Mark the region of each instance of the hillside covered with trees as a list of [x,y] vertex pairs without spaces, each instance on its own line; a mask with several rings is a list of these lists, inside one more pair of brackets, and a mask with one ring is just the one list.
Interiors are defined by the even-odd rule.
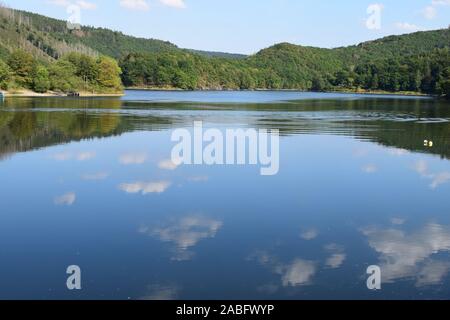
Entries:
[[422,32],[398,36],[392,36],[354,46],[331,49],[313,48],[283,43],[264,49],[253,55],[247,56],[182,49],[173,44],[164,41],[131,37],[118,32],[100,28],[86,27],[70,30],[66,22],[31,13],[0,7],[0,86],[1,90],[29,89],[38,92],[54,91],[59,92],[81,91],[103,93],[119,92],[123,87],[172,88],[189,90],[200,89],[288,89],[321,91],[336,90],[404,92],[405,91],[450,96],[450,29]]

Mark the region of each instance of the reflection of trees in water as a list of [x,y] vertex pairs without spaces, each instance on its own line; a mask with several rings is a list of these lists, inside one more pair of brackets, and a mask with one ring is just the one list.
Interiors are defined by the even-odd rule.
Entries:
[[[255,104],[204,104],[132,102],[109,98],[97,99],[20,98],[5,100],[4,111],[0,111],[0,155],[29,150],[46,146],[89,138],[112,136],[135,130],[155,131],[182,126],[191,126],[193,121],[201,116],[205,121],[221,119],[232,126],[237,119],[251,127],[271,129],[279,129],[282,135],[292,135],[308,133],[345,135],[403,149],[437,154],[450,159],[450,122],[430,123],[430,119],[450,120],[450,107],[448,103],[429,99],[399,99],[307,100],[283,103]],[[232,113],[221,113],[220,110],[263,111],[267,112],[247,112],[237,116]],[[426,148],[423,144],[423,140],[433,140],[434,148]],[[190,114],[191,110],[211,110],[205,113],[199,112],[197,116]],[[169,112],[158,113],[162,109]],[[219,110],[216,115],[212,110]]]
[[2,112],[0,116],[2,120],[0,128],[0,154],[25,151],[46,146],[89,138],[109,136],[115,134],[120,125],[120,116],[116,114],[100,114],[93,116],[81,113],[57,112]]

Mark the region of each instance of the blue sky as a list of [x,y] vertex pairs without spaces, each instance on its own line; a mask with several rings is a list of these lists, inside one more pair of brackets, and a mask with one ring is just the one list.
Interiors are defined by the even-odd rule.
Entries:
[[72,5],[79,7],[81,24],[105,27],[121,31],[130,35],[171,41],[181,47],[205,50],[232,52],[250,54],[279,42],[289,42],[297,44],[324,47],[328,48],[354,44],[392,34],[399,34],[422,30],[445,28],[450,25],[450,0],[269,0],[3,0],[12,8],[23,9],[61,19],[69,19],[67,8]]

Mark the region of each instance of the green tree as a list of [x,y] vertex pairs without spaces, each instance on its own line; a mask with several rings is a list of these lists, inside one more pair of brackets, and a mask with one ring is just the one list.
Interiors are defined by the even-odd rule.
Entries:
[[75,75],[79,77],[86,82],[91,82],[95,80],[98,76],[98,66],[96,63],[95,59],[89,56],[82,54],[73,52],[63,57],[63,58],[71,63],[75,66]]
[[75,74],[76,72],[76,68],[73,64],[68,61],[63,59],[58,61],[50,66],[49,72],[50,74],[51,85],[50,86],[52,90],[57,91],[66,92],[73,91],[81,87],[82,83],[81,79],[77,78]]
[[34,72],[33,81],[33,88],[35,92],[43,93],[47,92],[50,88],[49,72],[48,71],[46,67],[41,65],[38,65],[35,70]]
[[96,80],[101,89],[105,89],[108,91],[121,91],[122,87],[120,75],[121,75],[121,70],[117,62],[113,59],[105,56],[101,56],[97,61],[98,75]]
[[0,89],[5,90],[9,89],[8,88],[10,78],[11,74],[10,70],[7,64],[1,60],[0,61]]
[[15,79],[15,82],[19,85],[27,88],[31,88],[33,83],[32,78],[35,62],[33,56],[27,52],[22,50],[18,50],[13,53],[8,60],[8,64],[12,72]]

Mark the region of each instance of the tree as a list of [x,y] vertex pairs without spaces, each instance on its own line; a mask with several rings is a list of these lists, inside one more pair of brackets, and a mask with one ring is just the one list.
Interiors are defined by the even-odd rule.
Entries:
[[86,82],[90,82],[95,80],[98,75],[98,67],[95,60],[91,57],[83,54],[73,52],[62,58],[68,61],[74,65],[76,69],[75,74]]
[[32,75],[34,68],[35,63],[34,59],[32,55],[22,50],[18,50],[13,53],[8,60],[8,64],[12,72],[15,79],[15,82],[19,85],[30,89],[33,83],[32,79]]
[[73,64],[66,60],[63,59],[58,61],[50,66],[50,75],[51,89],[57,91],[67,92],[75,90],[81,87],[82,83],[81,79],[80,79],[75,76],[76,68]]
[[313,80],[311,90],[314,91],[320,92],[321,91],[325,91],[327,86],[325,80],[321,77],[320,76],[316,76]]
[[101,89],[105,89],[108,91],[119,91],[122,87],[120,75],[121,75],[121,70],[117,62],[113,59],[105,56],[101,56],[97,61],[98,74],[97,78],[97,82]]
[[438,85],[440,89],[440,93],[446,97],[450,99],[450,67],[448,67],[444,70],[443,75],[441,80],[440,80]]
[[0,60],[0,89],[5,90],[7,90],[11,74],[11,72],[7,64]]
[[43,93],[47,92],[50,88],[49,72],[48,72],[47,68],[41,65],[38,65],[34,73],[33,82],[33,87],[34,91],[39,93]]

